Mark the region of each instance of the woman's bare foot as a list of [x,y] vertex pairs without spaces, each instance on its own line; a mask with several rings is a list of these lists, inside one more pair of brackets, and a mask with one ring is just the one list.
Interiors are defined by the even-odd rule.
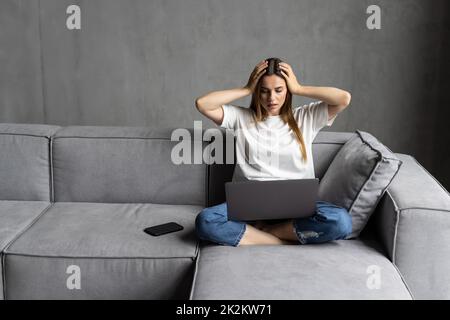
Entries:
[[292,244],[287,241],[278,238],[271,234],[258,229],[248,223],[246,226],[246,230],[238,245],[240,246],[245,245],[279,245]]
[[265,224],[262,228],[261,230],[267,233],[269,233],[280,239],[285,240],[292,242],[296,242],[298,241],[297,236],[294,231],[293,221],[289,219],[289,221],[281,223],[270,225],[272,224]]

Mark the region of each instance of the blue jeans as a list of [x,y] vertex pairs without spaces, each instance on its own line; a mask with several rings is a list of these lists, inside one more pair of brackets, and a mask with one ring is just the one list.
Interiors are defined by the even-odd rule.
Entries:
[[[334,240],[343,239],[352,232],[352,222],[351,217],[346,209],[324,201],[316,201],[316,213],[312,217],[295,219],[293,220],[294,230],[300,244],[321,243]],[[200,239],[210,241],[221,245],[236,246],[238,245],[246,229],[246,222],[228,220],[226,202],[221,204],[203,209],[196,217],[196,233]]]

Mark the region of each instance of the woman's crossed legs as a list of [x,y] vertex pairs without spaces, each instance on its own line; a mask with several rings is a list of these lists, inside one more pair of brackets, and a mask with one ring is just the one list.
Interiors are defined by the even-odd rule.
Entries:
[[199,238],[224,245],[236,246],[240,245],[295,244],[321,243],[334,240],[343,239],[351,232],[351,216],[345,209],[323,201],[316,201],[316,213],[310,217],[284,221],[277,224],[270,224],[258,221],[252,225],[244,222],[228,220],[226,202],[221,204],[203,209],[196,218],[196,231]]

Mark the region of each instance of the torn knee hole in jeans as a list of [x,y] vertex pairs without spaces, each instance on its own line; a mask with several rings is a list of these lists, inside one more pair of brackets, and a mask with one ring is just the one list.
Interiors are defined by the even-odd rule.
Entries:
[[317,238],[319,237],[319,233],[314,231],[300,231],[298,232],[300,236],[304,239],[313,238]]

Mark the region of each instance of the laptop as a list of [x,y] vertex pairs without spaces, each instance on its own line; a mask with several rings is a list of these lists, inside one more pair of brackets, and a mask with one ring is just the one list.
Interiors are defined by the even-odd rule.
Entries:
[[316,203],[318,196],[319,178],[314,179],[282,180],[256,181],[256,180],[237,182],[229,182],[225,183],[225,189],[227,206],[228,220],[248,221],[265,220],[303,218],[315,215]]

